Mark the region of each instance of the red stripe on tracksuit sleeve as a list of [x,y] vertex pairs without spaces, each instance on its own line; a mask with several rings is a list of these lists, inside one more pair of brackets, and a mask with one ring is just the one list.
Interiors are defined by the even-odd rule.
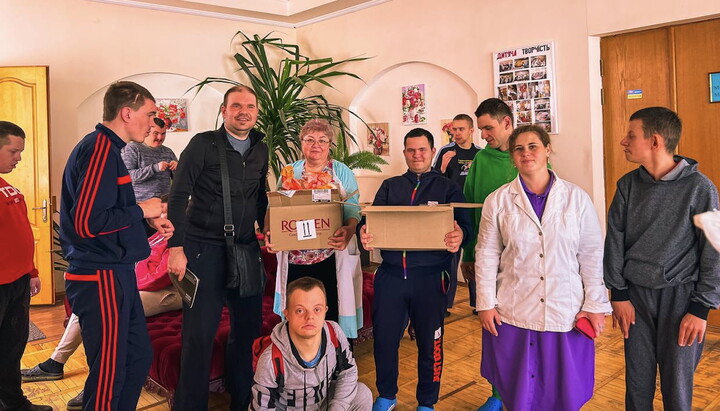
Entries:
[[85,209],[84,207],[87,201],[87,194],[88,190],[87,188],[90,183],[91,177],[95,172],[94,170],[98,167],[100,155],[97,154],[101,148],[104,139],[102,134],[99,134],[96,140],[93,152],[90,159],[81,188],[75,212],[75,218],[74,222],[76,233],[82,237],[86,237],[83,231],[82,217],[84,213]]
[[94,237],[89,228],[89,220],[92,208],[105,166],[108,154],[110,150],[110,141],[104,134],[98,134],[93,152],[82,185],[81,191],[78,202],[78,206],[75,211],[75,229],[77,234],[83,238]]

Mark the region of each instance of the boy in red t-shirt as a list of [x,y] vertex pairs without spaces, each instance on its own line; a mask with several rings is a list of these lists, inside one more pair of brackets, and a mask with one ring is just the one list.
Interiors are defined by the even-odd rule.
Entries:
[[[41,283],[33,261],[34,241],[24,197],[19,190],[0,177],[0,256],[0,332],[0,371],[0,410],[52,411],[52,407],[32,404],[24,395],[21,387],[20,362],[27,343],[29,331],[29,307],[30,297],[36,295],[40,290]],[[21,160],[21,154],[25,146],[25,132],[18,126],[8,121],[0,121],[0,174],[9,174]]]

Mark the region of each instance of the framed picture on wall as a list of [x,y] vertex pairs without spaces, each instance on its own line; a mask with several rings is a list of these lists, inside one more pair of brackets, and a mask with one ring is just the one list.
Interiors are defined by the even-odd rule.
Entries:
[[389,144],[390,140],[389,127],[389,123],[368,123],[369,130],[367,136],[367,143],[368,151],[370,151],[377,155],[384,156],[389,156]]
[[554,45],[553,41],[493,53],[494,69],[494,87],[496,96],[507,103],[514,115],[515,126],[531,124],[539,125],[553,135],[559,132],[557,113],[557,84],[555,80],[555,68]]
[[167,132],[186,132],[189,130],[188,121],[188,99],[184,98],[159,98],[156,102],[158,109],[157,117],[169,120],[171,124]]
[[416,84],[402,87],[402,103],[403,125],[407,125],[426,124],[427,118],[426,107],[425,84]]
[[438,150],[451,142],[453,139],[451,131],[453,120],[451,119],[444,119],[440,121],[441,132],[440,135],[440,140],[437,145]]

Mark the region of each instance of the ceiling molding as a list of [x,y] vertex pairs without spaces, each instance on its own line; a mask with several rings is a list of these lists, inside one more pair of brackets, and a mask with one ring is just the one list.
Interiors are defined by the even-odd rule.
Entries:
[[[198,1],[166,0],[87,0],[94,2],[156,10],[237,21],[288,28],[298,28],[341,16],[382,4],[393,0],[341,0],[327,1],[316,7],[309,9],[305,9],[289,15],[280,15],[275,11],[262,11],[225,7]],[[288,0],[289,5],[292,0]]]

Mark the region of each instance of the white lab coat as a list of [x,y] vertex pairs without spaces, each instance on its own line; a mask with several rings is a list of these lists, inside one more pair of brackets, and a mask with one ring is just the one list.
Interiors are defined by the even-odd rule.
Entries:
[[573,329],[575,317],[581,310],[593,313],[610,313],[611,309],[603,279],[603,242],[597,214],[589,197],[581,188],[556,176],[549,193],[541,223],[534,211],[522,187],[519,177],[490,194],[484,203],[475,253],[477,310],[496,308],[503,322],[522,328],[539,331],[567,332]]

